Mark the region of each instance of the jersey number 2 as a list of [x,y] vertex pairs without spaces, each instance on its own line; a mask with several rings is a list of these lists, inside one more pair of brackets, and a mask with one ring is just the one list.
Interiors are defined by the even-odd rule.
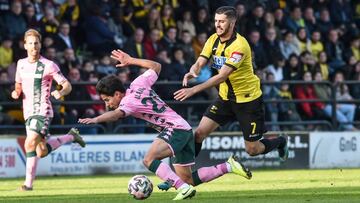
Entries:
[[165,111],[167,109],[165,108],[167,107],[163,106],[160,108],[158,108],[158,103],[152,98],[154,97],[146,97],[142,99],[141,102],[143,105],[147,106],[147,103],[149,100],[152,105],[152,110],[157,113],[161,113]]

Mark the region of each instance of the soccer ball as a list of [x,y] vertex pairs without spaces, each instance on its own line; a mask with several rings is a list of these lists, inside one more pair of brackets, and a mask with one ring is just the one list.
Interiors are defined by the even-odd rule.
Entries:
[[153,190],[153,185],[149,178],[147,176],[143,175],[136,175],[130,179],[128,185],[128,190],[129,194],[133,196],[134,198],[138,200],[142,200],[148,198],[151,194]]

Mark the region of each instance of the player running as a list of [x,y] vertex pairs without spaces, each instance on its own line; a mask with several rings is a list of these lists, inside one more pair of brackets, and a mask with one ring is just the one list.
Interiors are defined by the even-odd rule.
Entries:
[[69,142],[76,142],[85,148],[85,143],[79,135],[78,129],[73,128],[65,135],[45,141],[49,134],[48,129],[53,116],[52,106],[50,101],[50,92],[53,79],[63,88],[60,91],[56,90],[51,93],[54,98],[58,99],[71,92],[71,85],[68,81],[62,74],[58,66],[53,62],[45,58],[40,55],[41,43],[41,36],[39,32],[33,29],[28,29],[24,35],[24,47],[27,52],[27,58],[20,59],[17,64],[15,83],[15,89],[11,95],[13,99],[18,99],[22,95],[23,106],[23,110],[26,128],[26,139],[24,145],[26,156],[26,178],[24,184],[18,189],[21,191],[28,191],[33,190],[33,182],[35,178],[36,170],[38,159],[46,156],[52,151]]
[[[190,167],[195,163],[194,138],[191,126],[165,103],[158,96],[151,87],[157,81],[161,68],[161,64],[149,60],[134,58],[125,53],[120,50],[113,50],[111,57],[119,61],[118,67],[124,67],[130,65],[140,66],[148,69],[131,83],[129,88],[126,90],[121,82],[116,76],[112,75],[105,77],[98,82],[96,88],[101,98],[105,103],[112,110],[94,118],[89,118],[79,119],[79,123],[90,124],[117,120],[131,115],[144,120],[162,129],[162,130],[152,144],[143,161],[144,165],[166,183],[176,188],[178,193],[173,200],[178,200],[190,198],[194,196],[196,192],[194,186],[198,185],[204,182],[208,182],[221,176],[224,174],[232,172],[248,179],[251,179],[251,172],[238,161],[234,157],[230,157],[227,162],[214,166],[201,168],[196,171],[192,172]],[[173,172],[169,165],[161,161],[161,160],[167,157],[174,157],[173,162],[175,172]]]

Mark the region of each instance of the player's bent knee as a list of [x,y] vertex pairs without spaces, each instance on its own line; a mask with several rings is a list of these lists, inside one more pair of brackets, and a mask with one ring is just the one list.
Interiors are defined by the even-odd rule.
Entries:
[[259,152],[257,151],[259,151],[257,147],[255,146],[249,146],[251,147],[246,146],[246,149],[245,149],[247,153],[251,156],[255,156],[259,154]]

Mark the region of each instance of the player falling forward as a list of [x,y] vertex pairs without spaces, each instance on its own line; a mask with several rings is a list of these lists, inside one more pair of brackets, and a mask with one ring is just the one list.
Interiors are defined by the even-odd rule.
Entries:
[[55,150],[64,144],[71,142],[76,142],[85,148],[85,143],[79,135],[78,129],[73,128],[65,135],[45,141],[49,134],[48,129],[53,116],[52,106],[50,101],[50,92],[53,79],[63,88],[60,91],[56,90],[51,93],[54,98],[58,99],[71,92],[71,85],[68,81],[62,74],[58,66],[53,62],[45,58],[40,55],[41,43],[41,36],[39,32],[33,29],[29,29],[24,36],[24,46],[27,51],[28,58],[20,59],[17,64],[15,83],[15,89],[11,95],[13,99],[17,99],[22,95],[24,119],[25,119],[26,131],[27,136],[24,145],[26,156],[26,178],[24,184],[18,189],[21,191],[29,191],[33,189],[33,182],[35,178],[36,170],[38,159],[47,156],[50,152]]
[[[162,130],[152,144],[143,161],[144,165],[152,172],[178,190],[178,193],[174,199],[175,200],[190,198],[195,195],[196,191],[194,187],[204,182],[208,182],[230,172],[240,175],[248,179],[251,179],[251,172],[235,159],[231,156],[227,162],[214,166],[201,168],[196,171],[192,172],[190,167],[195,163],[194,136],[191,127],[186,121],[161,100],[151,87],[156,81],[161,70],[161,65],[153,61],[131,57],[120,50],[113,50],[111,57],[119,61],[118,67],[122,67],[130,65],[140,66],[148,69],[131,83],[130,87],[126,90],[121,82],[117,77],[112,75],[105,77],[98,82],[96,88],[101,98],[110,109],[115,109],[94,118],[89,118],[79,119],[79,123],[89,124],[110,121],[115,121],[130,115],[145,120],[158,127],[162,128]],[[174,157],[173,164],[176,172],[173,172],[169,165],[161,161],[161,160],[167,157]]]

